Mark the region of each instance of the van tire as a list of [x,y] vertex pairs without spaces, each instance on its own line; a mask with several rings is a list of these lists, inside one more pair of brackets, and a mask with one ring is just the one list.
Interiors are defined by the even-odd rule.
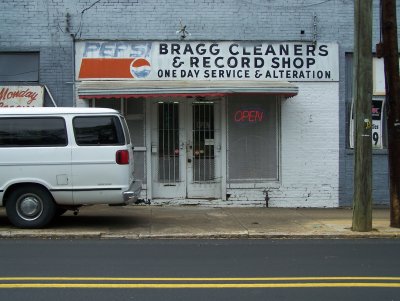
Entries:
[[22,186],[11,192],[6,203],[6,207],[7,217],[14,226],[21,228],[41,228],[47,225],[54,217],[56,213],[56,206],[50,193],[45,189],[39,186],[33,185],[28,185],[26,186]]

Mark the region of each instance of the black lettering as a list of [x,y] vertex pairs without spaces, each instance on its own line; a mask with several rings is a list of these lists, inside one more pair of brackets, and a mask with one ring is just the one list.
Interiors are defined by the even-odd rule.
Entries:
[[159,50],[159,54],[162,55],[168,54],[168,45],[164,43],[161,43],[160,46]]
[[184,63],[185,62],[180,62],[180,57],[174,57],[172,65],[173,65],[173,67],[177,68],[181,67]]
[[254,67],[257,68],[262,68],[264,65],[264,59],[260,57],[255,57],[254,60]]
[[199,67],[199,58],[197,57],[190,57],[190,67]]
[[303,55],[302,46],[301,44],[295,44],[294,47],[294,55],[298,55],[299,56]]
[[178,44],[173,43],[172,45],[171,43],[171,53],[172,55],[176,54],[180,55],[180,45]]
[[210,47],[210,53],[213,55],[218,55],[220,53],[220,49],[217,47],[220,45],[213,43],[215,44],[211,44]]
[[327,45],[320,45],[319,48],[319,55],[322,56],[327,56],[328,54],[328,52]]
[[211,58],[209,57],[203,57],[203,67],[206,68],[210,68],[211,66],[210,62]]
[[282,68],[290,68],[290,58],[282,58]]
[[262,55],[262,49],[261,51],[262,46],[260,45],[255,45],[254,48],[254,55]]
[[235,43],[236,44],[232,44],[229,46],[229,50],[230,54],[234,55],[238,55],[239,53],[239,51],[238,50],[234,51],[233,52],[233,47],[239,47],[239,45]]
[[275,69],[279,68],[280,66],[279,61],[279,57],[274,57],[273,56],[272,61],[271,67]]
[[219,61],[223,60],[223,57],[218,57],[215,59],[215,63],[216,67],[220,68],[224,68],[224,64],[219,62]]
[[315,58],[307,58],[306,61],[307,59],[306,67],[309,68],[311,67],[309,66],[315,65]]
[[193,55],[194,53],[192,49],[190,44],[186,44],[185,48],[184,49],[183,54],[185,54],[189,53]]
[[289,55],[289,45],[287,44],[285,45],[280,45],[280,49],[279,51],[280,55]]
[[238,61],[236,57],[230,57],[227,62],[227,65],[231,68],[236,68],[238,64]]
[[307,54],[305,55],[310,56],[310,55],[315,56],[315,54],[316,46],[314,45],[307,45]]
[[245,68],[250,68],[250,58],[246,57],[242,57],[242,66],[240,67]]
[[251,52],[248,51],[246,47],[247,46],[243,47],[243,55],[251,55]]
[[293,61],[293,65],[294,67],[299,69],[303,67],[304,66],[304,62],[302,58],[295,58]]
[[276,55],[276,53],[272,45],[268,45],[266,50],[265,55],[270,55],[268,54]]
[[197,54],[202,55],[204,55],[206,52],[205,45],[204,43],[200,43],[196,46],[196,50]]

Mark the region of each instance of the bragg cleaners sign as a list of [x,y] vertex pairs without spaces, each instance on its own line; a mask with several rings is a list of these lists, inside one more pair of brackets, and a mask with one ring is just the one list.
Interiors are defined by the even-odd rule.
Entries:
[[320,43],[284,42],[280,43],[258,42],[150,42],[125,41],[84,41],[76,43],[76,72],[78,80],[110,79],[127,80],[262,80],[269,81],[273,80],[302,81],[339,81],[338,60],[338,45],[334,43]]
[[0,108],[3,107],[39,107],[43,106],[44,92],[43,87],[39,86],[0,86]]

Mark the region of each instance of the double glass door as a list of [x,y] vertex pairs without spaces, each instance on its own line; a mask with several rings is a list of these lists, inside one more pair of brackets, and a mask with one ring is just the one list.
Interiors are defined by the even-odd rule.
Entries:
[[183,98],[174,100],[164,99],[155,101],[152,105],[152,141],[151,145],[153,185],[153,198],[221,198],[221,146],[220,103],[217,98],[209,101]]

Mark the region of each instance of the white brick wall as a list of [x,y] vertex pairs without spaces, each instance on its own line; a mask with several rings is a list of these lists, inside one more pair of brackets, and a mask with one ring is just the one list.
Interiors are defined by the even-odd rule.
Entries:
[[275,198],[272,194],[270,206],[289,207],[338,207],[339,183],[339,94],[339,83],[298,83],[299,93],[296,97],[283,101],[282,105],[281,120],[282,137],[281,146],[281,180],[280,195]]
[[276,183],[261,183],[249,185],[237,185],[241,188],[228,188],[228,194],[232,194],[227,204],[247,206],[266,205],[264,190],[268,192],[270,207],[338,207],[339,201],[339,83],[296,83],[299,87],[299,94],[295,97],[283,100],[281,106],[281,172],[280,181]]

